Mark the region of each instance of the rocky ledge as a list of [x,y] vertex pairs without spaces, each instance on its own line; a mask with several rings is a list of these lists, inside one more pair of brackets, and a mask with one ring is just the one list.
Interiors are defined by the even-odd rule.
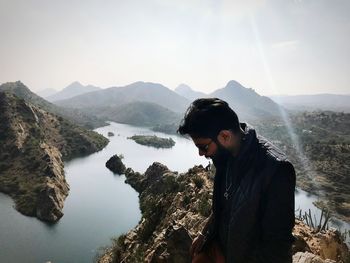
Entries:
[[[126,181],[140,194],[140,205],[142,216],[140,222],[134,229],[114,240],[112,246],[101,255],[98,262],[102,263],[113,262],[155,262],[169,262],[184,263],[190,262],[189,248],[192,240],[202,228],[211,210],[211,203],[213,180],[213,175],[201,166],[196,166],[185,173],[179,175],[175,172],[170,171],[167,167],[159,163],[153,163],[144,174],[138,173],[129,168],[125,171]],[[292,261],[296,263],[346,262],[349,257],[349,250],[342,241],[337,231],[329,231],[318,233],[308,227],[301,221],[297,220],[294,231],[297,241],[293,248],[294,256]]]

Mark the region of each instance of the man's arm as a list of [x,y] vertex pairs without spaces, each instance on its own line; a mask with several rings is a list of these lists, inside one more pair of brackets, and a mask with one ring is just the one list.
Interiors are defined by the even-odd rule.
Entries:
[[258,262],[271,262],[288,263],[292,261],[291,247],[294,239],[292,235],[292,230],[294,226],[295,218],[295,206],[294,202],[295,182],[296,180],[294,168],[289,162],[286,162],[281,164],[276,173],[271,180],[270,184],[265,194],[264,203],[264,208],[261,225],[262,227],[262,242],[257,251],[257,256]]
[[213,230],[213,212],[208,218],[201,232],[199,232],[197,237],[194,240],[191,246],[190,250],[190,254],[192,257],[200,252],[208,240],[208,238]]

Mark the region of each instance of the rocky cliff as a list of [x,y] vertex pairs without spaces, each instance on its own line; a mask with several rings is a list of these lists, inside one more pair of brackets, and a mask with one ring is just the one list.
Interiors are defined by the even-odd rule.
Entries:
[[44,221],[55,222],[63,216],[62,209],[69,190],[69,186],[64,177],[63,160],[68,160],[75,156],[92,153],[103,148],[109,142],[106,138],[92,131],[88,131],[34,105],[9,93],[0,91],[0,191],[8,194],[14,199],[16,209],[25,215],[34,216]]
[[[181,263],[190,262],[189,248],[192,241],[203,227],[211,209],[213,175],[201,166],[192,168],[186,173],[179,175],[160,163],[153,163],[143,175],[128,168],[126,172],[126,181],[140,193],[140,205],[142,217],[138,225],[126,234],[113,241],[113,245],[99,258],[99,263],[114,262],[172,262]],[[294,231],[297,241],[293,249],[294,254],[293,261],[298,263],[311,262],[346,262],[349,257],[349,251],[345,244],[340,240],[339,233],[335,231],[316,233],[302,222],[297,220]]]

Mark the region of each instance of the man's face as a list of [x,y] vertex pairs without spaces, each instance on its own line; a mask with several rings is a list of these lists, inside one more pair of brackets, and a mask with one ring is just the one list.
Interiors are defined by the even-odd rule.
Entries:
[[213,139],[209,138],[196,138],[192,137],[192,139],[198,149],[199,155],[202,156],[204,155],[206,158],[210,158],[213,160],[214,164],[217,163],[226,161],[227,159],[230,155],[230,151],[227,149],[222,145],[221,145],[219,141],[214,141]]

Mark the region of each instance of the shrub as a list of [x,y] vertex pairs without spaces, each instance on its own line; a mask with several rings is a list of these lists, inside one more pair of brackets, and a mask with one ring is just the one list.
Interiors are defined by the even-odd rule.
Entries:
[[191,200],[190,196],[186,195],[183,197],[182,204],[185,208],[188,204],[189,204]]
[[195,175],[192,180],[193,180],[194,183],[197,188],[201,189],[203,187],[204,183],[204,179],[201,177],[197,175]]
[[204,194],[200,197],[199,204],[199,210],[200,214],[206,217],[208,217],[210,215],[211,211],[211,202],[209,194]]

